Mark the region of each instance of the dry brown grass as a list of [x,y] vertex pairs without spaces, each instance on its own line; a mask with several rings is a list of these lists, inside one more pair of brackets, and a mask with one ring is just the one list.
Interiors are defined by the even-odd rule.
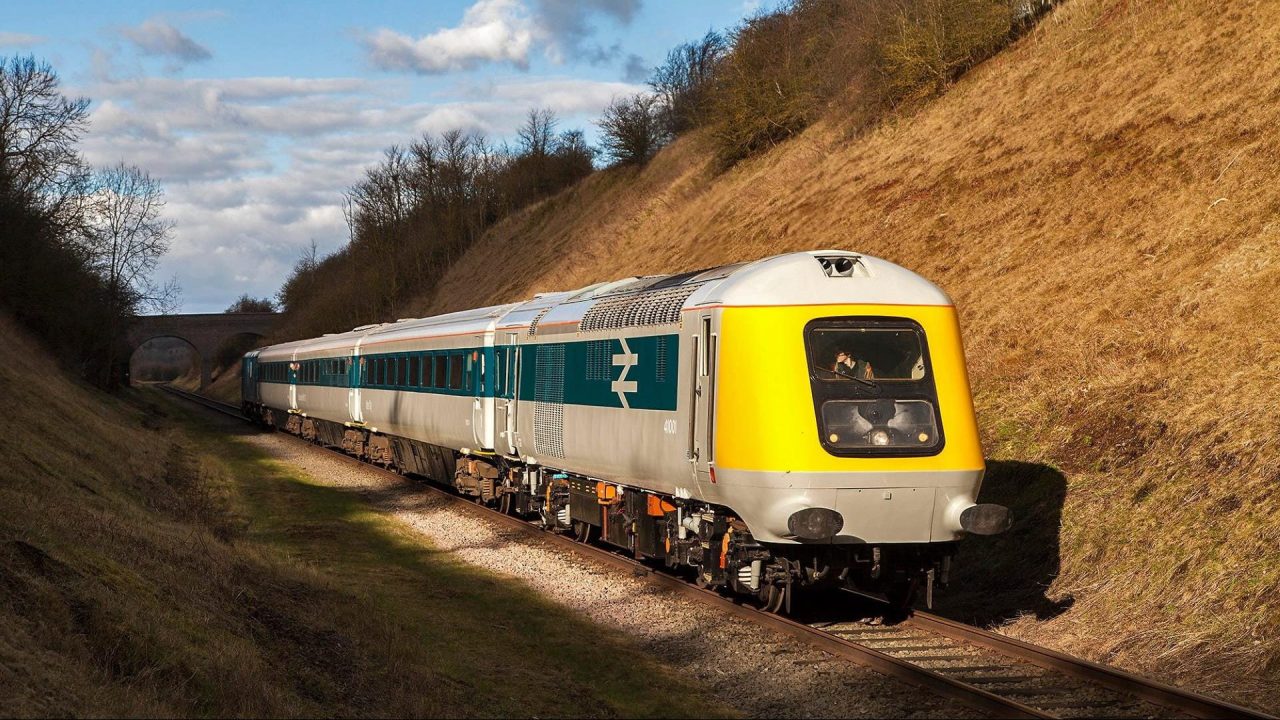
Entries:
[[839,117],[828,117],[796,139],[719,177],[699,137],[684,137],[644,169],[607,172],[500,225],[458,263],[434,292],[406,309],[416,314],[482,305],[627,275],[677,271],[800,249],[838,247],[876,254],[917,270],[950,291],[961,309],[978,408],[990,457],[1056,467],[1067,476],[1061,528],[1061,568],[1047,595],[1076,601],[1068,611],[1046,622],[1023,617],[1007,631],[1137,670],[1155,672],[1268,706],[1280,703],[1280,463],[1275,427],[1275,377],[1280,371],[1280,326],[1271,300],[1280,290],[1280,80],[1274,52],[1280,45],[1280,4],[1262,1],[1219,4],[1185,1],[1143,4],[1117,0],[1071,0],[1010,49],[977,68],[939,100],[859,136]]

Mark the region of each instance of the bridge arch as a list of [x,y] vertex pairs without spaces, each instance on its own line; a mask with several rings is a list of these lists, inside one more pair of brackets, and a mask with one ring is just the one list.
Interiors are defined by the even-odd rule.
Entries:
[[194,349],[200,368],[202,390],[210,384],[214,359],[219,349],[228,341],[238,336],[247,335],[267,337],[279,317],[279,313],[212,313],[202,314],[139,316],[134,319],[126,335],[129,358],[144,343],[151,339],[162,337],[172,337],[186,342]]

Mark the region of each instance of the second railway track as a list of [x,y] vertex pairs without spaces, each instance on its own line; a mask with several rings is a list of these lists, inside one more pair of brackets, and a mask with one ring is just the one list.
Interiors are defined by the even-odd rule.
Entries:
[[[618,553],[546,531],[525,520],[479,505],[431,485],[421,486],[451,500],[468,512],[482,513],[486,517],[686,595],[819,648],[833,656],[831,661],[848,660],[958,701],[995,717],[1067,718],[1084,717],[1208,717],[1274,718],[1267,714],[926,613],[917,613],[902,623],[883,625],[844,619],[799,622],[744,605]],[[238,407],[166,385],[163,390],[215,411],[244,420]],[[323,450],[375,472],[401,477],[398,473],[362,461],[336,450],[293,438],[298,442]]]

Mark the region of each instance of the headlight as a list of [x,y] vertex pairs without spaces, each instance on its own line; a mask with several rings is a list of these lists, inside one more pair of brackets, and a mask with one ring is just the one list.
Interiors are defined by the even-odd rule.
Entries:
[[876,446],[886,446],[890,444],[890,436],[885,430],[875,430],[870,434],[869,438],[872,444]]
[[788,529],[790,534],[801,539],[814,540],[822,540],[830,538],[839,533],[843,527],[843,517],[839,512],[825,508],[806,508],[792,514],[788,519]]

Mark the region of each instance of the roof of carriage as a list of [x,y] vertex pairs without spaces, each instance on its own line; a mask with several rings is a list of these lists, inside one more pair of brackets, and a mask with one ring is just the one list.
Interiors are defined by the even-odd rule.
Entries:
[[677,274],[627,278],[569,293],[522,325],[538,336],[679,323],[683,311],[702,308],[742,306],[842,305],[862,304],[950,306],[952,302],[942,290],[916,273],[881,258],[844,251],[813,251],[784,254],[754,261]]
[[794,252],[757,260],[672,275],[634,277],[592,285],[578,290],[538,294],[527,301],[358,327],[351,331],[261,348],[258,359],[266,361],[311,357],[427,338],[510,332],[541,336],[678,324],[683,311],[717,307],[861,304],[950,306],[952,302],[942,290],[916,273],[881,258],[845,251]]

